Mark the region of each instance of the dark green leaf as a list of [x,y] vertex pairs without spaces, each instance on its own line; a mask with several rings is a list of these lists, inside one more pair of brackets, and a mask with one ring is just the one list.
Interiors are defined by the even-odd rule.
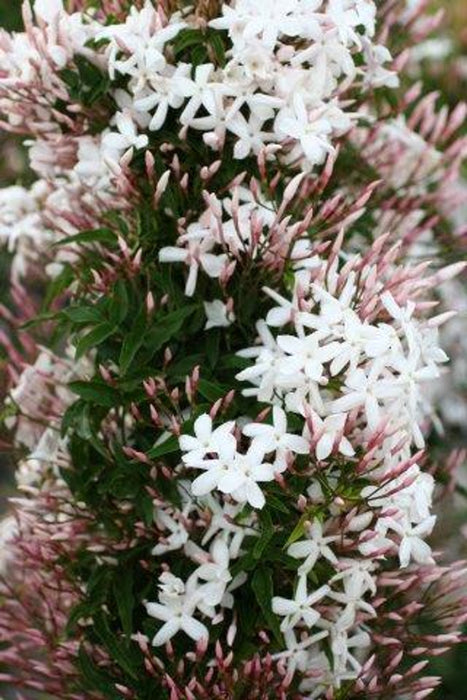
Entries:
[[102,321],[102,316],[99,310],[95,306],[84,305],[80,306],[76,305],[77,306],[70,306],[62,311],[62,315],[74,323],[81,324],[85,324],[98,323]]
[[133,630],[133,606],[134,602],[133,585],[133,570],[127,567],[119,573],[113,584],[113,590],[123,630],[129,643]]
[[229,388],[213,382],[204,379],[200,379],[198,386],[198,393],[209,401],[214,402],[223,397],[229,392]]
[[253,551],[253,555],[255,559],[260,559],[265,549],[271,540],[274,534],[274,527],[270,516],[267,510],[262,510],[260,516],[261,533],[254,546]]
[[255,570],[252,580],[251,585],[257,601],[261,609],[266,620],[270,626],[275,638],[278,643],[282,645],[283,643],[279,622],[277,617],[272,611],[271,602],[274,594],[272,576],[271,571],[264,567],[260,567]]
[[101,611],[94,616],[94,629],[111,656],[130,677],[136,680],[138,679],[138,670],[131,658],[135,654],[130,654],[130,650],[126,646],[122,646],[117,639],[115,634],[109,627],[108,622],[103,612]]
[[95,328],[80,339],[76,347],[76,359],[78,359],[84,355],[87,351],[103,342],[105,340],[115,332],[115,327],[111,324],[107,322],[103,322],[98,325]]
[[195,305],[189,305],[168,314],[160,320],[155,320],[154,328],[146,337],[146,342],[153,352],[158,350],[175,336],[183,326],[184,322],[198,307]]
[[62,239],[53,245],[56,246],[61,246],[73,243],[79,243],[83,244],[88,243],[112,243],[116,242],[116,236],[109,228],[99,228],[97,229],[83,231],[79,233]]
[[213,370],[216,366],[219,358],[220,342],[221,335],[220,330],[217,328],[209,331],[206,335],[206,354],[209,364]]
[[209,43],[212,48],[214,52],[215,56],[217,62],[220,67],[224,67],[226,62],[225,47],[221,35],[216,31],[211,31],[209,34]]
[[178,35],[174,43],[173,48],[175,56],[177,56],[185,50],[193,46],[197,45],[202,44],[205,40],[204,34],[199,30],[195,29],[183,29]]
[[155,459],[160,457],[180,450],[178,437],[172,435],[162,443],[152,448],[147,454],[148,458]]
[[112,297],[109,306],[109,316],[111,323],[117,325],[123,322],[127,315],[128,314],[129,304],[128,294],[125,281],[121,279],[116,284],[114,288]]
[[125,374],[130,366],[135,357],[136,354],[143,344],[145,336],[145,331],[147,323],[147,313],[144,305],[140,312],[136,318],[135,322],[130,332],[125,336],[120,353],[119,362],[120,370],[121,374]]
[[104,407],[111,407],[118,406],[120,401],[120,396],[118,391],[114,388],[102,382],[96,381],[91,382],[77,381],[69,384],[70,389],[76,394],[86,401],[91,402]]
[[44,299],[42,308],[47,309],[53,301],[59,297],[70,285],[74,279],[74,272],[70,265],[66,265],[63,269],[52,281],[48,288]]
[[46,312],[36,316],[30,320],[20,326],[21,330],[25,330],[41,324],[48,321],[54,320],[58,318],[61,312]]
[[94,691],[100,691],[103,695],[111,700],[118,700],[122,697],[115,689],[114,683],[102,670],[97,667],[92,659],[91,659],[82,646],[78,653],[77,664],[84,681],[87,686]]

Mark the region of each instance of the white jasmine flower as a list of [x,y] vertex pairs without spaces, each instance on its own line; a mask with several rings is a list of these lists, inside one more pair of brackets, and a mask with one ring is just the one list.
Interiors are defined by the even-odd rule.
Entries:
[[211,115],[215,114],[219,104],[219,98],[229,93],[229,87],[221,82],[212,81],[211,78],[215,72],[215,68],[212,63],[198,65],[194,72],[194,77],[192,80],[189,75],[175,74],[173,81],[174,89],[185,98],[189,98],[180,117],[180,122],[186,125],[190,125],[195,116],[202,107]]
[[207,237],[200,241],[189,240],[186,248],[170,246],[162,248],[159,252],[159,261],[163,263],[182,262],[189,266],[189,271],[185,291],[186,296],[193,296],[195,290],[200,266],[209,277],[216,278],[220,276],[228,261],[227,255],[223,254],[217,255],[211,252],[215,244],[215,240]]
[[255,514],[250,514],[242,518],[241,522],[237,523],[236,520],[244,507],[240,504],[221,503],[210,494],[202,499],[203,506],[206,506],[211,512],[209,526],[204,535],[202,541],[203,546],[213,537],[220,533],[228,539],[229,553],[231,559],[236,559],[239,555],[243,541],[246,536],[255,536],[259,533],[252,527],[255,521]]
[[181,630],[196,642],[202,639],[208,639],[209,635],[207,627],[193,616],[200,598],[199,588],[195,578],[190,577],[185,585],[181,579],[165,571],[159,578],[159,603],[149,602],[145,604],[148,614],[165,623],[153,638],[152,645],[157,646],[163,645]]
[[384,399],[397,397],[397,389],[393,380],[378,378],[379,370],[376,366],[367,374],[361,369],[357,369],[347,376],[345,383],[345,387],[347,391],[344,396],[332,402],[329,407],[333,412],[344,412],[360,406],[364,407],[366,417],[370,430],[375,430],[378,426],[381,420],[381,413],[379,401]]
[[293,629],[289,629],[284,632],[284,639],[286,646],[285,650],[272,655],[272,660],[279,660],[283,659],[286,662],[288,671],[293,673],[296,669],[303,673],[309,670],[310,656],[310,647],[328,636],[328,631],[322,631],[313,635],[301,634],[298,639]]
[[307,111],[304,102],[298,98],[293,111],[282,110],[276,121],[275,130],[283,138],[291,138],[299,142],[305,157],[310,165],[321,165],[328,154],[332,153],[334,149],[329,139],[332,131],[332,126],[326,117],[321,115],[322,110]]
[[163,531],[167,530],[171,533],[167,536],[153,548],[151,553],[155,556],[160,556],[168,552],[175,551],[182,548],[187,542],[189,538],[189,534],[183,522],[183,518],[176,519],[162,508],[155,508],[155,522],[158,528]]
[[127,151],[132,148],[138,149],[145,148],[148,144],[148,136],[144,134],[140,135],[137,132],[136,126],[128,112],[118,112],[115,116],[115,123],[119,132],[108,132],[104,134],[102,143],[104,148],[109,150],[110,154],[115,154],[115,160],[119,160],[122,153]]
[[211,607],[215,607],[220,604],[226,591],[227,586],[232,579],[229,569],[230,557],[230,553],[228,545],[223,537],[217,537],[210,546],[210,560],[197,568],[194,575],[205,582],[200,588],[200,593],[202,597],[203,603]]
[[207,322],[205,326],[205,330],[217,327],[229,327],[235,320],[235,314],[228,307],[225,303],[220,300],[215,300],[211,302],[204,302],[204,306],[207,319]]
[[336,342],[325,345],[319,345],[323,338],[323,333],[317,332],[300,338],[290,335],[283,335],[278,337],[277,341],[280,348],[287,356],[280,364],[280,369],[283,374],[289,377],[297,374],[303,372],[305,378],[319,383],[323,378],[324,368],[324,364],[335,358],[340,349],[340,345]]
[[320,618],[320,614],[312,606],[330,593],[330,588],[326,585],[321,587],[309,595],[307,589],[307,579],[306,575],[301,575],[298,580],[294,598],[288,599],[276,596],[272,598],[272,608],[274,612],[284,618],[281,624],[281,630],[285,631],[296,627],[301,620],[310,630],[315,625]]
[[209,414],[203,414],[197,418],[194,424],[194,436],[185,434],[180,437],[179,442],[181,450],[187,453],[183,456],[183,461],[190,466],[197,463],[210,453],[215,453],[229,441],[235,446],[236,442],[232,434],[234,422],[230,421],[223,424],[214,429],[212,420]]
[[308,539],[296,542],[290,545],[287,552],[291,557],[298,559],[306,559],[298,570],[299,575],[306,575],[311,571],[320,557],[327,559],[332,564],[337,565],[338,561],[337,557],[328,545],[338,540],[339,536],[323,536],[323,529],[321,524],[317,519],[306,528]]
[[399,547],[399,556],[401,569],[407,567],[412,560],[419,564],[426,565],[434,563],[430,546],[422,538],[431,534],[436,521],[436,515],[428,517],[423,521],[417,525],[411,526],[406,523],[391,519],[389,526],[401,536],[401,541]]
[[243,429],[243,434],[253,439],[253,444],[266,453],[275,452],[275,456],[274,467],[279,471],[285,471],[287,464],[287,456],[289,453],[302,454],[308,454],[310,447],[309,443],[305,438],[287,432],[287,420],[286,413],[279,406],[273,406],[273,425],[261,423],[249,423]]
[[[317,436],[315,451],[317,459],[321,461],[326,460],[332,452],[335,446],[340,453],[349,457],[354,455],[354,450],[350,442],[344,435],[344,430],[347,418],[345,413],[337,413],[323,419],[318,416],[316,412],[312,412],[311,421],[312,419],[313,435]],[[305,426],[304,435],[308,435],[309,431],[308,426]]]
[[239,503],[248,503],[254,508],[261,509],[265,503],[265,498],[257,482],[272,481],[274,477],[274,469],[272,465],[263,462],[264,452],[259,446],[251,445],[246,454],[237,453],[235,440],[221,444],[217,449],[218,457],[213,459],[207,459],[190,463],[191,467],[204,470],[204,474],[196,478],[192,485],[192,491],[195,496],[202,496],[216,489],[225,494],[230,494]]
[[134,108],[142,113],[151,112],[155,107],[156,109],[149,122],[149,129],[152,131],[158,131],[163,127],[168,115],[169,108],[178,109],[184,104],[184,96],[180,93],[179,82],[190,72],[190,65],[181,64],[175,68],[171,66],[167,66],[162,73],[158,74],[151,70],[147,86],[143,93],[137,92],[137,98],[134,102]]
[[343,592],[330,591],[329,596],[331,599],[346,606],[341,614],[342,624],[347,629],[353,625],[358,611],[362,611],[376,618],[376,611],[368,602],[363,599],[366,592],[366,584],[364,579],[360,577],[345,577],[343,580],[344,588]]

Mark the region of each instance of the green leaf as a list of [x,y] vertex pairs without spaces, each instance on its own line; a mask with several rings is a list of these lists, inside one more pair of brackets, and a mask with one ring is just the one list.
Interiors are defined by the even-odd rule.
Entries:
[[192,63],[195,68],[200,65],[206,62],[208,58],[208,52],[206,44],[197,44],[193,49],[191,53],[191,59]]
[[174,55],[177,56],[181,53],[188,48],[201,44],[205,41],[204,34],[200,30],[194,29],[183,29],[178,35],[174,43],[173,47]]
[[95,306],[83,305],[76,305],[63,309],[62,315],[74,323],[81,324],[85,324],[98,323],[102,321],[102,316],[99,310]]
[[84,355],[90,349],[100,344],[115,332],[115,327],[110,323],[106,322],[102,322],[86,335],[80,339],[76,347],[76,351],[75,358],[78,359]]
[[122,646],[117,640],[114,632],[111,631],[106,616],[101,611],[94,616],[94,629],[111,656],[129,676],[135,680],[138,680],[138,670],[135,664],[130,658],[135,654],[129,654],[130,650],[126,646]]
[[265,549],[271,540],[274,534],[274,529],[271,517],[267,511],[263,510],[260,514],[260,518],[261,532],[260,536],[256,541],[253,550],[253,557],[256,559],[260,559]]
[[110,408],[119,405],[120,401],[120,394],[116,389],[102,382],[96,381],[89,382],[81,381],[77,381],[69,384],[69,389],[86,401],[91,402],[97,405]]
[[200,379],[198,386],[198,390],[199,394],[209,401],[214,402],[223,397],[227,394],[230,388],[204,379]]
[[116,236],[109,228],[98,228],[98,229],[86,230],[74,235],[64,238],[52,245],[57,246],[61,246],[73,243],[116,243]]
[[70,265],[65,265],[61,272],[53,279],[47,290],[43,303],[42,308],[47,309],[53,301],[65,291],[75,279],[75,275],[73,270]]
[[119,365],[121,374],[125,374],[129,368],[134,359],[136,354],[143,344],[145,336],[145,331],[147,323],[147,312],[144,306],[136,318],[135,322],[131,330],[125,337],[122,346],[119,359]]
[[96,102],[100,97],[106,93],[110,84],[110,80],[108,75],[101,72],[99,68],[83,56],[79,55],[75,55],[74,60],[77,67],[82,84],[80,91],[80,95],[81,99],[85,105],[90,106]]
[[277,616],[272,611],[271,602],[274,594],[272,576],[271,571],[265,567],[261,567],[256,569],[253,575],[251,586],[256,598],[265,618],[271,629],[277,642],[282,645],[283,641],[279,623]]
[[305,524],[309,518],[308,513],[304,513],[301,517],[297,524],[284,545],[284,549],[286,549],[292,544],[297,541],[301,539],[305,532]]
[[213,370],[216,366],[219,358],[220,342],[221,335],[220,330],[217,328],[209,331],[206,335],[206,354],[209,364]]
[[155,459],[160,457],[180,450],[179,443],[179,437],[172,435],[162,443],[154,447],[148,451],[147,456],[152,459]]
[[119,571],[117,577],[113,583],[113,590],[123,630],[129,643],[133,630],[133,605],[134,601],[133,588],[133,570],[127,566],[123,571]]
[[306,523],[312,521],[316,515],[316,509],[312,507],[308,509],[303,513],[294,529],[287,540],[283,548],[286,549],[292,544],[297,541],[301,539],[305,533],[305,529]]
[[216,60],[220,67],[224,67],[226,63],[226,59],[225,48],[221,35],[216,31],[209,31],[209,43],[212,48],[215,55]]
[[272,494],[268,492],[267,501],[267,505],[271,508],[285,514],[289,515],[290,512],[287,506],[279,498]]
[[78,653],[77,664],[80,672],[89,689],[100,691],[105,697],[111,700],[118,700],[122,697],[115,689],[114,683],[103,671],[98,668],[94,662],[86,652],[83,646],[81,646]]
[[189,305],[170,313],[159,320],[155,319],[154,329],[146,336],[146,343],[154,352],[158,350],[175,336],[183,326],[184,322],[198,307],[195,305]]
[[121,324],[128,314],[129,304],[128,292],[124,280],[120,279],[116,283],[112,297],[109,306],[109,315],[110,321],[116,325]]
[[34,327],[42,323],[57,319],[60,315],[60,312],[45,312],[38,315],[21,325],[19,329],[24,330]]

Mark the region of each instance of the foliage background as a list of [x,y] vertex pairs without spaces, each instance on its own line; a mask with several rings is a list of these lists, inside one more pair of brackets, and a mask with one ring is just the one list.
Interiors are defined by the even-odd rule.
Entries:
[[[443,34],[451,39],[455,48],[448,60],[424,62],[424,81],[427,89],[439,90],[449,102],[454,104],[467,96],[467,0],[437,0],[432,3],[434,9],[441,7],[446,11]],[[435,695],[438,700],[462,700],[466,699],[467,677],[467,643],[457,647],[455,651],[433,665],[433,673],[443,676],[443,684]],[[0,188],[13,184],[28,184],[29,174],[26,169],[26,161],[20,143],[14,136],[0,133]],[[453,555],[467,558],[467,500],[459,499],[454,508],[441,515],[441,525],[437,533],[445,548],[447,538]],[[14,492],[14,483],[11,459],[3,452],[0,444],[0,515],[6,510],[8,497]],[[9,31],[21,29],[21,8],[22,0],[0,0],[0,27]],[[7,275],[3,273],[8,263],[5,252],[0,249],[0,301],[8,304]],[[3,394],[2,371],[3,358],[0,354],[0,404]],[[467,427],[465,425],[463,435],[455,437],[465,445],[467,444]],[[467,473],[463,479],[467,484]],[[8,700],[7,696],[0,700]]]

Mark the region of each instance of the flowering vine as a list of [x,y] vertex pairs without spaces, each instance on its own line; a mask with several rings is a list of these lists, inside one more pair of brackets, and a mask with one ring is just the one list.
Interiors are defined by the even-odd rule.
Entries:
[[[434,497],[447,478],[431,450],[433,430],[440,426],[432,388],[447,372],[441,332],[453,316],[438,289],[463,271],[463,263],[443,264],[446,240],[457,250],[463,237],[454,211],[466,198],[459,171],[467,147],[458,133],[466,108],[436,108],[436,97],[411,84],[404,72],[412,44],[424,38],[436,23],[419,3],[376,3],[371,0],[275,0],[102,2],[39,0],[23,5],[24,32],[0,35],[0,126],[24,137],[34,182],[29,188],[20,184],[0,190],[0,240],[10,258],[10,292],[1,314],[0,337],[7,363],[3,431],[14,453],[21,496],[2,528],[0,641],[1,682],[10,683],[21,699],[24,687],[62,698],[260,698],[425,698],[440,681],[424,670],[430,659],[460,641],[465,612],[463,562],[447,564],[429,544],[435,524]],[[452,468],[462,460],[458,451],[447,458]]]

